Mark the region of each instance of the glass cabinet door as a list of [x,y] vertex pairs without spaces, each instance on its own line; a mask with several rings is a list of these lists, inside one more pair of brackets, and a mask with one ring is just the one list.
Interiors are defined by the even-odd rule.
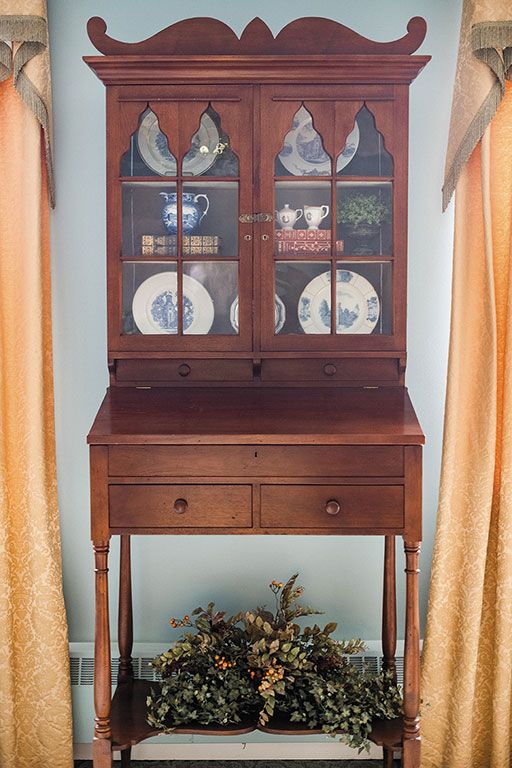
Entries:
[[122,125],[130,125],[119,157],[113,208],[119,205],[121,225],[119,237],[111,239],[111,285],[120,286],[119,325],[114,329],[121,349],[250,349],[252,296],[252,243],[240,221],[240,212],[252,210],[252,135],[244,130],[252,116],[252,91],[244,87],[214,87],[205,99],[186,88],[159,94],[145,103],[135,101],[119,105]]
[[268,241],[262,245],[263,275],[262,304],[263,346],[269,349],[375,349],[392,348],[399,313],[395,313],[396,275],[405,276],[395,265],[406,257],[403,252],[398,260],[394,243],[395,165],[391,150],[394,134],[393,101],[354,101],[320,89],[298,99],[295,86],[273,88],[269,86],[262,101],[262,199],[263,209],[272,208],[273,222],[267,225]]

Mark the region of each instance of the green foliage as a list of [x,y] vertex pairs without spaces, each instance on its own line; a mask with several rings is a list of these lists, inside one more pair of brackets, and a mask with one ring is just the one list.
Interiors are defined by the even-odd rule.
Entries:
[[392,679],[385,673],[376,675],[351,665],[348,656],[365,650],[362,640],[336,641],[331,636],[338,626],[330,622],[322,629],[318,624],[302,629],[296,620],[319,612],[298,602],[303,593],[295,574],[285,583],[274,581],[269,585],[275,600],[274,612],[262,607],[226,619],[224,612],[215,612],[213,602],[205,609],[197,608],[192,622],[187,615],[180,623],[172,617],[171,626],[192,628],[168,651],[153,661],[162,679],[162,688],[153,690],[148,700],[148,722],[156,728],[167,730],[182,724],[221,724],[236,723],[251,716],[263,726],[276,714],[312,728],[320,728],[353,746],[361,748],[366,746],[372,720],[376,717],[392,718],[401,713],[401,697]]
[[388,672],[376,675],[367,670],[360,671],[347,662],[345,667],[320,674],[307,672],[297,677],[291,689],[286,691],[284,699],[279,705],[280,711],[286,714],[292,722],[300,722],[310,728],[320,728],[327,734],[338,737],[350,746],[361,749],[367,747],[367,740],[373,718],[393,719],[401,712],[401,695]]
[[195,628],[195,632],[186,632],[174,646],[153,661],[153,665],[161,675],[163,685],[158,689],[153,689],[148,701],[148,722],[156,728],[196,723],[204,725],[238,723],[244,715],[252,714],[258,706],[258,696],[249,674],[246,653],[246,639],[242,629],[236,625],[240,617],[235,616],[225,620],[225,612],[215,612],[213,602],[206,609],[198,608],[193,614],[196,618],[190,622],[188,615],[181,623],[171,618],[171,626],[189,626]]
[[390,212],[390,208],[388,204],[381,201],[376,194],[364,192],[358,192],[344,195],[338,203],[337,208],[337,222],[356,227],[362,225],[379,226],[384,222],[389,220]]

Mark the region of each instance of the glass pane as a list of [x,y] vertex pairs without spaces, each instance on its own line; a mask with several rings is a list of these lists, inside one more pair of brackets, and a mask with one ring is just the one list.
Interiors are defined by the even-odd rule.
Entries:
[[231,177],[239,175],[239,164],[237,156],[230,146],[230,137],[223,131],[219,114],[210,105],[201,117],[199,129],[192,137],[190,149],[184,157],[183,161],[182,172],[184,176],[224,176]]
[[377,255],[392,255],[392,182],[338,182],[337,187],[337,208],[336,212],[337,230],[337,241],[342,241],[338,248],[346,254],[364,256]]
[[[122,255],[127,256],[177,256],[176,219],[176,183],[168,181],[164,183],[144,182],[122,182]],[[167,201],[174,199],[174,219],[172,207]]]
[[331,305],[330,272],[330,266],[329,262],[305,261],[277,261],[275,267],[275,284],[277,301],[281,301],[284,308],[284,322],[279,326],[276,322],[276,333],[289,334],[319,334],[330,333],[330,309]]
[[124,262],[122,276],[122,334],[174,334],[178,333],[177,300],[177,266],[175,262],[171,262],[163,264],[159,262]]
[[392,334],[392,265],[388,262],[368,262],[360,261],[351,263],[345,262],[337,264],[336,315],[336,334]]
[[238,294],[238,262],[204,261],[185,262],[183,266],[184,275],[183,282],[183,318],[184,333],[199,335],[210,334],[234,335],[239,333]]
[[157,115],[148,107],[141,115],[138,128],[131,136],[129,149],[122,157],[120,171],[121,176],[176,176],[177,170],[176,159],[169,149],[167,137],[160,130]]
[[354,128],[347,138],[345,146],[337,159],[337,174],[355,176],[393,176],[393,158],[385,148],[383,135],[376,129],[375,118],[367,107],[363,106],[356,117]]
[[183,188],[183,204],[182,213],[184,240],[183,256],[210,255],[220,255],[234,257],[238,256],[238,182],[195,182],[187,182]]
[[314,126],[313,117],[303,104],[295,114],[290,129],[284,138],[282,147],[275,160],[275,176],[282,176],[290,175],[295,176],[316,176],[331,175],[332,171],[331,159],[325,151],[322,138]]
[[311,254],[320,254],[331,253],[331,212],[330,208],[331,192],[330,182],[312,181],[308,182],[278,181],[275,185],[275,251],[276,255]]

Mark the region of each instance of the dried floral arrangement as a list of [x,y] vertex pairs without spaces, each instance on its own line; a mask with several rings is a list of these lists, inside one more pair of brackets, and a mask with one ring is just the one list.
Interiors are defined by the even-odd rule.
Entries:
[[314,609],[299,603],[304,588],[296,585],[297,573],[285,583],[274,581],[269,585],[275,599],[274,612],[263,607],[229,617],[210,603],[206,609],[199,608],[181,620],[170,618],[171,627],[186,629],[175,645],[152,662],[161,676],[161,686],[153,688],[148,700],[148,723],[167,732],[180,725],[223,725],[249,722],[265,726],[275,719],[304,724],[305,728],[320,729],[357,748],[366,748],[373,718],[396,718],[402,711],[401,695],[391,675],[384,670],[378,673],[357,669],[348,658],[364,650],[362,640],[337,641],[331,637],[338,625],[329,622],[322,630],[317,624],[301,628],[297,622],[300,618],[320,613]]

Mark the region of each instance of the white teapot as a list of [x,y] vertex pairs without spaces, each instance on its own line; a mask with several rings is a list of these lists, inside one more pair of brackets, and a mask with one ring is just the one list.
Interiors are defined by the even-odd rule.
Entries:
[[290,208],[289,203],[285,203],[283,208],[279,211],[275,211],[276,219],[280,226],[284,230],[291,230],[303,214],[303,209],[298,209],[294,210]]

